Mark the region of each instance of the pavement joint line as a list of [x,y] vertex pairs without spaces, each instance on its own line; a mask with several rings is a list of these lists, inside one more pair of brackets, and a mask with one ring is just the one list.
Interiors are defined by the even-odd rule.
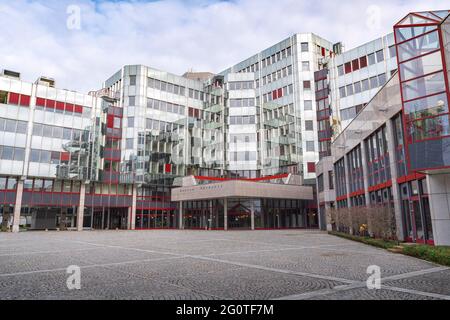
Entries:
[[[294,295],[287,296],[274,299],[277,300],[301,300],[335,293],[339,291],[346,291],[354,289],[363,288],[368,287],[365,281],[360,282],[356,282],[352,284],[343,285],[339,285],[334,287],[330,289],[325,289]],[[384,278],[381,279],[381,283],[382,282],[404,279],[421,275],[438,272],[450,269],[446,267],[436,267],[438,268],[433,268],[405,273]],[[450,300],[450,296],[443,295],[408,289],[399,288],[394,286],[387,286],[382,284],[382,288],[387,289],[394,291],[398,291],[407,293],[411,293],[425,296],[434,297],[441,299]]]
[[[0,254],[0,257],[13,256],[31,255],[38,254],[55,254],[60,253],[67,252],[67,250],[58,250],[56,251],[37,251],[31,252],[33,251],[26,252],[6,254]],[[88,251],[99,250],[100,248],[81,248],[79,249],[70,249],[71,252],[78,251]]]
[[[162,258],[158,258],[139,260],[135,260],[116,262],[101,264],[95,264],[79,266],[81,270],[82,269],[94,268],[101,267],[116,266],[123,265],[140,263],[147,262],[162,261],[169,260],[173,260],[187,258],[181,255],[179,256]],[[38,270],[26,271],[14,273],[8,273],[0,274],[0,277],[6,277],[22,275],[26,275],[42,273],[48,273],[60,271],[66,271],[67,267],[62,268],[46,269]]]
[[[218,262],[235,265],[251,268],[275,272],[303,276],[347,283],[352,284],[356,284],[360,282],[357,280],[351,280],[337,277],[327,276],[309,273],[292,271],[290,270],[266,267],[257,265],[212,258],[212,256],[219,256],[214,254],[210,255],[195,255],[185,254],[184,257]],[[382,281],[391,280],[402,279],[430,273],[437,272],[450,269],[447,267],[437,267],[423,270],[410,272],[398,275],[390,276],[386,278],[382,278]],[[167,253],[150,250],[132,248],[117,246],[108,246],[110,247],[141,251],[164,254],[180,255],[175,253]],[[317,246],[313,247],[304,247],[267,250],[261,252],[275,251],[298,250],[308,248],[320,248],[325,246]],[[250,251],[241,253],[258,253]],[[97,245],[88,242],[85,244]],[[330,246],[340,246],[338,245],[327,245]],[[232,252],[227,254],[233,254]]]
[[[213,256],[265,252],[310,249],[321,249],[326,250],[329,246],[342,246],[342,244],[334,245],[327,245],[281,248],[255,251],[239,252],[232,252],[221,254],[199,255],[183,254],[136,248],[93,243],[82,241],[69,241],[71,242],[85,244],[95,246],[99,248],[116,248],[153,253],[165,255],[170,255],[173,257],[128,261],[80,266],[80,268],[89,268],[102,267],[113,270],[114,266],[156,261],[190,258],[217,262],[234,265],[241,268],[251,268],[279,273],[295,275],[347,283],[335,286],[331,289],[322,289],[310,292],[278,298],[276,298],[281,300],[288,299],[306,299],[309,297],[315,297],[353,289],[366,287],[366,281],[351,280],[314,274],[293,271],[237,262],[213,258]],[[399,280],[442,271],[450,270],[448,267],[437,267],[427,269],[409,272],[382,278],[382,282]],[[450,300],[450,296],[436,293],[419,291],[419,290],[401,288],[382,284],[382,289],[419,295],[441,299]],[[0,277],[27,274],[67,270],[64,268],[57,268],[50,270],[39,270],[22,272],[11,274],[0,274]],[[221,239],[201,239],[186,242],[202,242],[230,240],[239,242],[239,240]],[[364,253],[354,250],[346,250],[349,252]],[[49,244],[57,242],[57,239],[47,242]],[[329,248],[329,250],[338,251],[344,250]],[[170,238],[160,238],[161,242]],[[100,239],[103,241],[111,241],[111,239]],[[254,244],[266,244],[268,243],[256,242]],[[283,244],[275,244],[273,245],[290,246]],[[28,239],[20,239],[18,240],[31,241]],[[10,239],[0,239],[7,242]],[[182,286],[181,287],[192,291],[193,289],[186,288]],[[132,273],[129,273],[134,276],[139,276]],[[214,295],[201,293],[210,296]],[[382,253],[372,253],[376,255]],[[180,241],[174,241],[175,244]],[[352,244],[356,246],[359,244]]]
[[445,295],[436,293],[420,291],[419,290],[403,288],[392,286],[382,285],[382,289],[386,289],[388,290],[406,293],[410,293],[411,294],[424,296],[445,300],[450,300],[450,295]]

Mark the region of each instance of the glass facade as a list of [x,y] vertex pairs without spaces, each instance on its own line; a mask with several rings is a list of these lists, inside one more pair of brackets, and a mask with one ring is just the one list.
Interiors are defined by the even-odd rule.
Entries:
[[428,13],[412,13],[394,27],[395,31],[397,52],[399,67],[405,124],[407,162],[410,170],[431,169],[439,169],[450,167],[450,152],[449,111],[448,102],[449,98],[448,69],[445,64],[446,44],[448,40],[448,22],[444,22],[439,12],[430,12]]

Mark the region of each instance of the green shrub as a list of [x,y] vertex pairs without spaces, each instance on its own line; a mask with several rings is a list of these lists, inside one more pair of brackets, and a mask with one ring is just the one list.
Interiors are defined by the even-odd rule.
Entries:
[[[440,246],[418,245],[409,245],[402,247],[402,252],[403,254],[421,259],[447,266],[450,266],[450,246]],[[392,248],[399,245],[399,242],[372,238],[355,236],[344,233],[338,232],[329,232],[329,234],[370,245],[381,248],[388,249]]]
[[443,265],[450,266],[450,247],[446,246],[436,246],[418,245],[413,246],[406,246],[402,249],[404,254],[422,259],[433,262]]
[[376,239],[368,237],[363,237],[351,235],[345,233],[337,232],[329,232],[329,235],[330,234],[344,238],[355,241],[381,248],[388,249],[398,245],[398,241],[393,241],[380,239]]

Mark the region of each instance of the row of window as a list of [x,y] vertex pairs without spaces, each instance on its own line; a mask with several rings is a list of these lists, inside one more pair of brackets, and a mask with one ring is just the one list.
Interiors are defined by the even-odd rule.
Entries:
[[185,107],[180,105],[175,104],[168,102],[158,100],[150,98],[147,98],[147,108],[150,108],[156,110],[178,114],[183,115],[185,114]]
[[87,142],[89,138],[89,131],[86,131],[70,128],[46,125],[37,123],[33,123],[33,136],[38,136],[52,138],[56,138],[65,140],[78,141],[83,141]]
[[172,132],[178,129],[178,125],[177,124],[148,118],[146,120],[146,128],[148,129],[159,130],[168,132]]
[[79,115],[83,114],[90,115],[92,109],[78,105],[70,103],[65,103],[65,102],[48,99],[37,97],[36,100],[36,109],[44,110],[44,107],[48,111],[69,114]]
[[358,81],[352,84],[342,87],[339,88],[340,96],[342,98],[363,92],[383,86],[386,82],[387,81],[385,73],[380,74],[380,75],[372,77],[369,79],[365,79],[361,81]]
[[6,146],[1,146],[0,144],[0,159],[5,160],[24,161],[25,155],[25,149],[23,148],[17,148]]
[[228,90],[232,91],[235,90],[242,90],[253,89],[254,87],[254,81],[238,81],[234,82],[229,82],[228,85]]
[[255,124],[256,122],[256,118],[253,114],[252,116],[230,116],[229,119],[229,124],[232,125],[244,125]]
[[230,143],[247,143],[256,142],[257,138],[256,134],[244,133],[246,134],[230,134]]
[[257,153],[255,152],[248,151],[244,151],[242,152],[230,152],[230,160],[233,161],[256,161],[257,159]]
[[[341,76],[365,68],[369,65],[373,65],[377,63],[383,62],[385,59],[384,49],[382,49],[370,54],[366,56],[363,56],[357,59],[350,61],[338,66],[338,75]],[[395,59],[396,55],[396,50],[394,46],[389,47],[390,57]]]
[[233,108],[250,107],[254,107],[255,105],[255,99],[253,98],[244,98],[242,99],[230,99],[230,107]]
[[341,110],[340,111],[341,119],[342,121],[354,119],[359,112],[363,109],[364,105],[365,104],[360,104],[362,105],[359,105],[348,108]]
[[262,68],[264,68],[275,63],[284,59],[292,55],[292,48],[290,47],[287,48],[282,50],[262,60]]
[[52,164],[60,164],[61,162],[65,162],[67,163],[70,159],[70,153],[66,152],[48,151],[47,150],[31,149],[30,156],[30,162]]
[[204,93],[200,91],[193,89],[189,89],[189,98],[199,100],[204,101]]
[[293,72],[292,65],[290,65],[286,67],[272,73],[265,76],[263,76],[262,81],[263,85],[269,84],[272,82],[274,82],[287,76],[292,75]]
[[265,94],[263,94],[263,102],[266,103],[270,101],[276,100],[285,96],[293,94],[293,84],[286,86]]
[[27,132],[28,123],[25,121],[20,121],[8,119],[0,118],[0,132],[2,131],[15,133],[26,134]]
[[[182,96],[185,96],[185,87],[166,82],[155,79],[149,77],[147,78],[148,86],[148,87],[166,92],[167,92]],[[130,84],[131,86],[131,82],[130,80]]]
[[0,104],[6,104],[17,105],[27,107],[30,105],[31,96],[10,92],[4,91],[0,91]]
[[17,179],[15,178],[0,177],[0,190],[16,190],[17,186]]
[[256,63],[251,65],[245,68],[240,70],[238,73],[246,73],[255,72],[259,71],[259,64],[258,62]]

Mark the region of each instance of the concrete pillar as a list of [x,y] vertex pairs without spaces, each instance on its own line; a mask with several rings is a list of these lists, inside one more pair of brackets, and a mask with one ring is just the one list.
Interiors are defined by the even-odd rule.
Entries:
[[430,207],[434,240],[435,244],[439,246],[450,246],[450,174],[445,174],[427,175],[427,183],[429,195]]
[[397,239],[403,241],[405,237],[404,233],[404,229],[401,204],[400,193],[399,186],[397,182],[398,175],[397,174],[396,149],[394,138],[394,134],[395,130],[394,125],[392,121],[387,121],[386,126],[387,131],[386,132],[387,137],[388,149],[390,161],[390,168],[392,183],[392,189],[391,187],[393,197],[396,225],[396,231]]
[[[344,161],[345,179],[346,191],[347,195],[350,194],[350,181],[348,167],[349,169],[348,163],[347,152],[344,156]],[[348,196],[347,201],[347,207],[351,207],[350,199]]]
[[19,232],[19,227],[21,212],[22,201],[23,189],[23,185],[24,181],[20,179],[18,181],[16,193],[16,199],[14,209],[12,232],[16,233]]
[[80,199],[77,214],[77,231],[82,231],[83,229],[84,214],[85,202],[85,191],[86,187],[85,183],[82,182],[81,184],[80,193]]
[[128,230],[135,230],[136,215],[137,193],[137,187],[134,185],[133,184],[132,191],[132,206],[128,213]]
[[228,200],[226,197],[224,200],[224,230],[227,231],[228,229],[228,215],[227,217],[228,211]]
[[251,209],[251,230],[255,230],[255,214],[254,207],[254,203],[252,200]]
[[361,145],[361,156],[363,172],[363,179],[365,191],[365,200],[366,206],[370,206],[370,194],[368,190],[369,186],[368,169],[367,164],[368,164],[366,144],[362,140]]
[[178,226],[180,230],[183,230],[184,228],[184,218],[183,205],[183,201],[180,201],[179,203],[179,207],[178,222]]

